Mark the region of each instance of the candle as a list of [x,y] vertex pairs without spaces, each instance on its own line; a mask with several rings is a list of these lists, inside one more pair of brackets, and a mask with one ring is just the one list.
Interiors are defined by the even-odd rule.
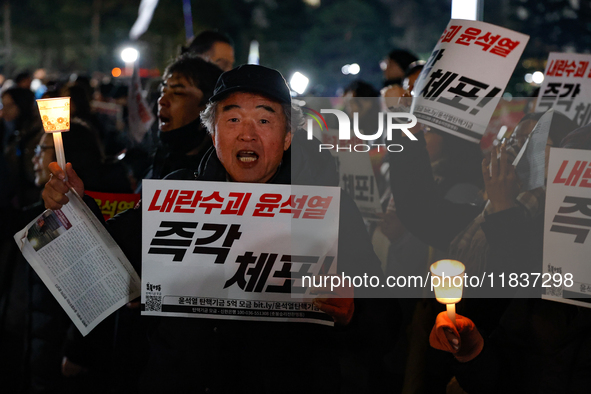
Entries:
[[54,145],[58,163],[61,168],[65,172],[66,163],[61,132],[66,132],[70,130],[70,97],[58,97],[60,98],[40,99],[36,101],[38,105],[45,133],[53,133]]
[[430,270],[433,277],[432,281],[437,301],[446,305],[448,316],[455,326],[456,325],[455,312],[455,304],[461,300],[463,289],[463,276],[465,271],[465,267],[461,262],[454,260],[440,260],[431,265]]

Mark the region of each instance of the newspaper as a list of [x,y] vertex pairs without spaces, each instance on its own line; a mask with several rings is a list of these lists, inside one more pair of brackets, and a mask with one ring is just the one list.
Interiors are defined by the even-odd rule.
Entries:
[[104,319],[119,308],[140,295],[140,278],[111,236],[78,195],[71,191],[67,195],[71,202],[57,211],[47,210],[31,222],[22,230],[15,234],[14,238],[24,256],[60,304],[84,337]]

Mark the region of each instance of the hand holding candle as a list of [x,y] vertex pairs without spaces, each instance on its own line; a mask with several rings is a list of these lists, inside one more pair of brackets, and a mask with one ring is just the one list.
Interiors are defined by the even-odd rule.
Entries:
[[456,322],[455,304],[461,300],[463,291],[463,277],[466,267],[458,261],[452,260],[441,260],[431,265],[430,270],[433,277],[433,287],[437,301],[447,305],[447,313],[441,312],[438,316],[429,338],[431,346],[437,349],[451,352],[458,361],[465,362],[472,360],[483,350],[484,341],[473,322],[468,318],[458,315]]
[[440,260],[431,265],[430,270],[433,277],[433,286],[437,301],[447,305],[447,314],[454,325],[456,324],[455,313],[455,304],[461,300],[463,291],[463,275],[465,271],[465,267],[461,262],[454,260]]
[[484,340],[474,323],[469,319],[457,314],[457,321],[454,325],[450,320],[445,312],[441,312],[437,317],[435,324],[430,334],[429,341],[431,346],[436,349],[446,351],[452,353],[457,360],[461,362],[467,362],[472,360],[482,352],[484,345]]
[[54,143],[58,164],[65,173],[66,167],[66,163],[62,139],[61,132],[66,132],[70,130],[70,97],[59,97],[61,98],[41,99],[37,100],[38,105],[45,133],[53,133]]

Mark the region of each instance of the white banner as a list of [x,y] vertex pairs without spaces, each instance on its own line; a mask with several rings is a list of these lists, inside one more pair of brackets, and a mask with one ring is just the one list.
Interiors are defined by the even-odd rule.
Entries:
[[536,106],[536,112],[542,112],[552,108],[566,115],[580,126],[585,126],[591,122],[591,54],[559,53],[552,52],[549,56],[544,75],[544,80],[541,86]]
[[[591,238],[590,234],[591,224],[591,151],[587,150],[561,149],[551,148],[548,173],[544,228],[543,273],[546,277],[541,279],[551,279],[544,298],[590,307],[591,305],[584,302],[574,301],[567,298],[586,297],[591,297],[591,267],[590,263],[591,249]],[[561,279],[563,283],[559,286],[553,285]],[[572,283],[567,279],[572,278]]]
[[419,95],[413,99],[412,112],[420,122],[468,140],[478,143],[484,133],[497,104],[528,41],[529,36],[484,22],[452,19],[435,47],[414,88]]
[[302,321],[333,325],[332,319],[312,305],[313,298],[308,289],[302,287],[301,275],[336,274],[337,262],[340,192],[338,187],[321,187],[223,182],[145,180],[143,185],[142,314],[148,315],[279,321]]
[[145,135],[150,129],[155,119],[143,94],[140,76],[139,75],[139,61],[134,62],[134,69],[132,77],[130,81],[130,85],[128,97],[128,119],[130,135],[136,143],[141,143]]
[[158,4],[158,0],[142,0],[139,7],[138,12],[138,17],[131,29],[129,34],[130,40],[137,40],[148,28],[153,16],[155,9]]

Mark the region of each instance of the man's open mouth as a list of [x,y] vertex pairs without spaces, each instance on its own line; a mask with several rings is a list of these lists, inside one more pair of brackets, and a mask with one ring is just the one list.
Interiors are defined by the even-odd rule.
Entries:
[[170,119],[170,118],[164,116],[160,116],[159,119],[161,124],[165,124],[169,123]]
[[259,157],[257,153],[253,151],[246,150],[242,150],[237,153],[237,158],[240,162],[247,163],[256,161]]

